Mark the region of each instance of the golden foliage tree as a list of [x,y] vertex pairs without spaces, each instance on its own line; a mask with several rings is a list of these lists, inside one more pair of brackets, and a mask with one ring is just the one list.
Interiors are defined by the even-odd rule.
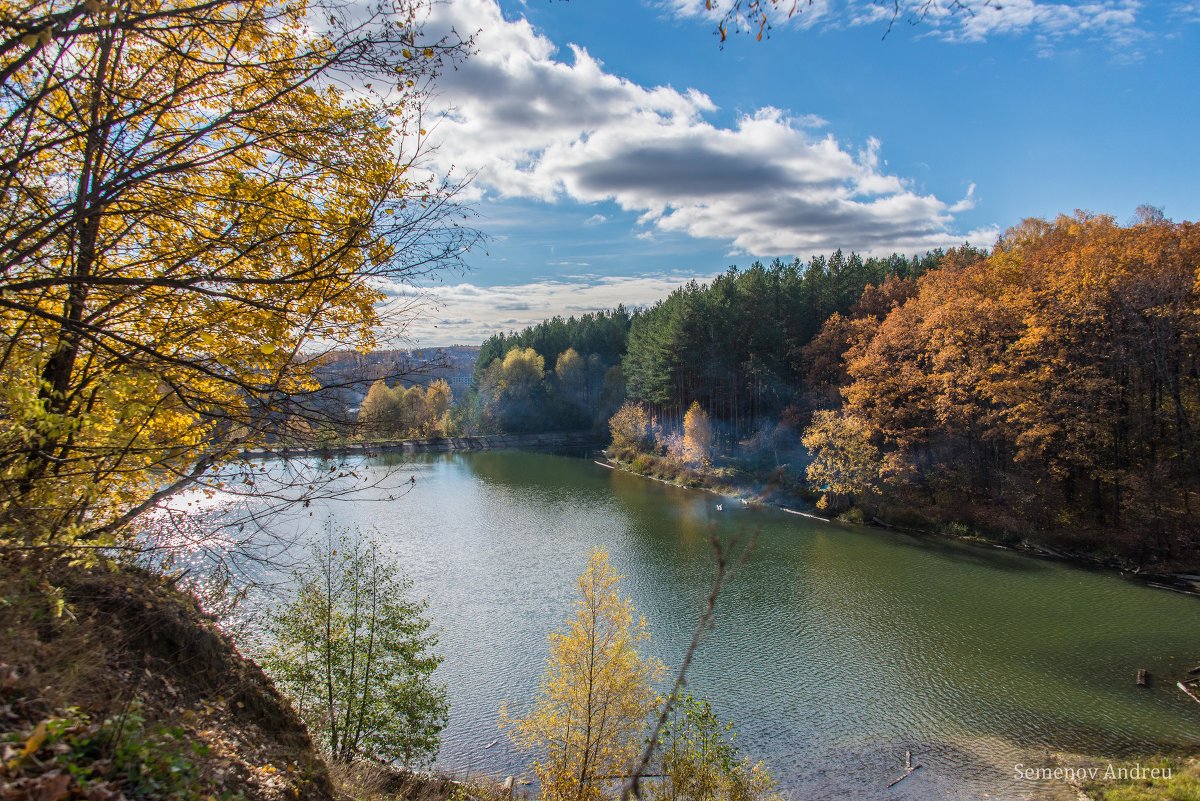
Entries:
[[[384,284],[409,280],[461,254],[475,234],[458,226],[451,185],[418,176],[421,101],[441,63],[461,52],[461,41],[423,38],[424,0],[397,0],[384,6],[256,0],[145,0],[118,4],[3,0],[0,14],[0,375],[0,537],[104,541],[160,499],[261,440],[273,421],[304,412],[297,399],[314,389],[312,351],[331,346],[371,347]],[[349,81],[361,89],[352,96],[337,87]]]
[[450,435],[452,426],[449,419],[453,398],[452,391],[448,382],[443,379],[437,379],[426,388],[424,403],[425,416],[422,422],[422,434],[427,436],[432,435]]
[[698,403],[694,401],[686,412],[683,422],[683,428],[682,451],[684,459],[689,463],[701,466],[708,466],[711,462],[713,443],[713,432],[710,417]]
[[369,437],[421,437],[445,434],[452,397],[451,389],[445,380],[439,379],[424,387],[418,386],[389,388],[384,380],[378,380],[371,385],[358,413],[358,423],[361,432]]
[[484,421],[490,426],[506,431],[516,432],[530,430],[537,427],[542,409],[541,399],[544,391],[545,359],[532,348],[514,348],[492,362],[480,378],[480,394]]
[[609,563],[606,551],[596,548],[579,582],[574,616],[568,620],[565,629],[550,634],[550,657],[535,703],[527,715],[514,719],[503,716],[502,723],[519,746],[538,752],[532,767],[541,785],[540,798],[546,801],[593,801],[609,796],[608,789],[619,783],[637,756],[648,731],[648,718],[658,701],[652,685],[662,671],[661,663],[639,654],[638,647],[648,639],[645,620],[636,617],[631,602],[619,594],[619,577]]
[[642,405],[628,400],[616,412],[609,421],[609,427],[612,439],[612,447],[617,451],[647,452],[653,445],[650,420]]
[[591,396],[588,365],[585,359],[573,348],[569,348],[558,355],[555,364],[555,375],[559,391],[564,399],[578,408],[585,408],[591,403]]
[[861,418],[829,410],[822,410],[814,414],[812,423],[803,436],[802,441],[813,457],[805,473],[810,484],[822,494],[817,504],[818,508],[838,508],[869,495],[874,491],[879,477],[881,454],[871,441],[871,429]]
[[376,436],[387,436],[400,428],[401,410],[399,400],[389,386],[381,379],[372,383],[359,409],[357,422],[364,433]]

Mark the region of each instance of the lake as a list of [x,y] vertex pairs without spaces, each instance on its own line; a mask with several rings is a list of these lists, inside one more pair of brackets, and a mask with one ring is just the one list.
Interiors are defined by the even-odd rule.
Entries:
[[[995,549],[832,523],[727,502],[703,492],[685,490],[599,466],[588,458],[521,452],[473,452],[372,460],[364,473],[392,470],[417,480],[408,493],[387,501],[381,492],[313,506],[278,523],[292,531],[323,532],[328,520],[372,532],[394,550],[438,630],[451,709],[438,764],[457,772],[520,773],[525,760],[497,730],[497,708],[523,709],[536,690],[548,649],[547,634],[570,614],[577,578],[594,546],[605,547],[637,609],[647,616],[653,654],[673,667],[689,640],[713,576],[710,529],[725,538],[757,532],[757,547],[740,574],[719,599],[716,628],[703,644],[689,677],[693,693],[712,697],[717,714],[736,723],[742,751],[766,761],[788,797],[798,799],[1015,799],[1057,797],[1063,786],[1015,778],[1013,766],[1081,765],[1079,754],[1122,759],[1166,749],[1200,746],[1200,707],[1167,681],[1200,662],[1200,600],[1093,571]],[[890,790],[886,785],[902,773],[907,751],[924,767]],[[1156,679],[1148,689],[1134,685],[1139,667]]]

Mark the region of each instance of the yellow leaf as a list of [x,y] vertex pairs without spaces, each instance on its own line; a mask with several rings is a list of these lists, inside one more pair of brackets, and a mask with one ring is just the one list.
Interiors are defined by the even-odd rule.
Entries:
[[269,355],[273,354],[276,350],[276,346],[271,343],[265,343],[260,346],[260,351],[265,355]]
[[22,750],[20,756],[27,757],[35,753],[43,744],[47,736],[47,726],[45,721],[39,723],[27,741]]

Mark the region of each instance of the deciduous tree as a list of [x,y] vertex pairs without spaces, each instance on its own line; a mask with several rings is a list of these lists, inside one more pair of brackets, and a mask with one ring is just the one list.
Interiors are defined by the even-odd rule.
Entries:
[[282,691],[290,697],[312,734],[332,758],[345,763],[364,758],[413,766],[425,765],[435,757],[448,712],[445,687],[433,681],[433,672],[443,659],[432,651],[438,641],[424,615],[426,603],[410,600],[411,584],[397,572],[394,559],[375,542],[344,534],[313,550],[313,563],[295,575],[295,598],[270,618],[268,648],[263,663]]
[[688,410],[684,418],[682,446],[684,458],[690,463],[700,466],[705,466],[711,463],[713,444],[713,433],[711,421],[707,413],[700,407],[699,403],[694,401]]
[[880,470],[881,454],[871,440],[871,428],[860,418],[827,409],[814,413],[812,425],[803,434],[802,442],[814,457],[806,472],[808,482],[822,494],[817,508],[841,507],[847,503],[867,497],[877,488]]
[[639,653],[639,648],[648,638],[644,619],[636,617],[631,602],[619,594],[619,580],[604,550],[596,548],[579,580],[575,612],[564,629],[550,634],[550,657],[534,706],[523,717],[502,719],[510,734],[519,745],[536,753],[532,767],[540,783],[540,798],[546,801],[596,801],[612,794],[607,789],[619,785],[638,754],[648,728],[648,718],[658,701],[652,685],[663,669],[660,663]]
[[616,451],[649,452],[653,445],[653,438],[650,425],[650,420],[644,408],[639,404],[626,401],[608,422],[612,439],[612,446]]
[[262,439],[276,420],[314,412],[301,401],[312,389],[312,352],[331,345],[371,347],[384,288],[457,260],[476,235],[459,224],[452,185],[420,174],[421,102],[439,66],[462,51],[458,38],[428,40],[421,31],[425,0],[397,0],[380,5],[272,0],[154,0],[118,3],[19,1],[0,3],[0,375],[0,537],[19,529],[28,541],[105,541],[146,508]]
[[672,708],[669,721],[660,733],[658,750],[660,781],[647,781],[649,799],[658,801],[778,801],[774,781],[764,764],[739,756],[735,743],[736,734],[732,723],[719,721],[708,699],[697,699],[689,693],[680,697]]

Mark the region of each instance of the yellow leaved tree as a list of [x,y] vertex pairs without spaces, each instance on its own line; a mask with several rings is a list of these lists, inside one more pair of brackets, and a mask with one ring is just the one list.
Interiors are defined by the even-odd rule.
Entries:
[[440,66],[462,54],[465,43],[454,35],[426,37],[422,30],[429,0],[390,0],[379,5],[293,0],[136,0],[111,4],[69,0],[0,0],[0,455],[0,541],[111,543],[137,515],[263,438],[279,421],[318,413],[302,400],[316,388],[311,369],[322,349],[372,346],[386,289],[458,259],[477,234],[461,225],[452,183],[421,173],[421,105]]
[[706,411],[694,400],[685,415],[683,423],[682,453],[687,462],[702,467],[710,465],[711,461],[713,442],[713,434],[711,421]]
[[550,656],[536,702],[527,716],[513,719],[502,712],[502,722],[517,744],[538,754],[531,766],[540,783],[540,798],[544,801],[592,801],[613,795],[611,789],[619,786],[637,758],[649,730],[648,719],[659,700],[652,686],[664,668],[656,659],[642,656],[637,648],[648,639],[644,618],[636,618],[631,602],[619,594],[619,576],[610,565],[606,551],[597,548],[578,582],[579,595],[573,616],[563,630],[550,634]]

